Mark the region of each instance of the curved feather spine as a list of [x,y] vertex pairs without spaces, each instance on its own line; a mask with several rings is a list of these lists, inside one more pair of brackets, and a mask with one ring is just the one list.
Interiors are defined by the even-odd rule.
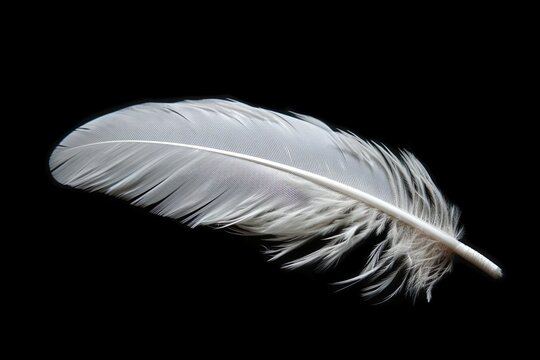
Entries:
[[88,146],[104,144],[125,143],[143,143],[182,147],[196,150],[200,150],[227,156],[248,161],[292,174],[307,180],[341,194],[363,202],[422,232],[428,236],[442,243],[452,251],[494,278],[500,278],[502,275],[502,271],[496,264],[480,253],[451,236],[445,233],[431,225],[393,205],[379,199],[371,195],[333,180],[307,171],[283,164],[256,157],[238,153],[194,145],[155,141],[125,140],[117,140],[88,144],[82,146]]

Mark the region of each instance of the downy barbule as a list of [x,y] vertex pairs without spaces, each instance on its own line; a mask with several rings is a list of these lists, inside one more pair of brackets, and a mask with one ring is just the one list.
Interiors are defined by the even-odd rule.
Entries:
[[[289,253],[300,254],[282,265],[288,270],[315,263],[325,269],[333,265],[372,234],[380,235],[381,240],[373,249],[366,263],[356,276],[337,283],[346,286],[362,281],[366,285],[363,290],[366,296],[383,296],[387,299],[402,291],[414,298],[424,292],[430,301],[433,286],[452,268],[452,255],[457,254],[495,278],[502,276],[502,270],[491,261],[460,241],[459,211],[446,201],[421,163],[409,152],[394,154],[382,145],[362,139],[350,133],[332,129],[317,119],[299,114],[289,115],[254,107],[235,101],[210,99],[172,103],[147,103],[129,107],[100,117],[80,127],[67,136],[50,155],[50,170],[59,183],[84,190],[100,192],[124,199],[135,205],[148,208],[152,213],[180,220],[190,226],[207,225],[232,229],[243,234],[262,235],[270,244],[267,251],[273,261]],[[301,252],[305,243],[310,243],[310,251]]]

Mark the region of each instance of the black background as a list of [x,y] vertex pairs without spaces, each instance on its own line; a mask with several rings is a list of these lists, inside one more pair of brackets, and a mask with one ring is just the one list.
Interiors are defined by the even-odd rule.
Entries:
[[[499,146],[519,125],[514,113],[519,104],[515,91],[515,46],[503,31],[486,33],[484,27],[458,32],[452,29],[377,32],[377,36],[341,38],[320,33],[300,35],[272,42],[273,36],[255,41],[248,36],[201,35],[180,37],[172,41],[128,32],[108,38],[81,37],[76,41],[42,43],[48,55],[36,68],[34,96],[40,97],[40,120],[31,124],[39,146],[38,169],[40,208],[33,223],[20,228],[28,256],[24,299],[39,338],[54,337],[53,347],[63,340],[89,350],[106,343],[134,348],[152,340],[202,352],[214,349],[245,350],[245,342],[265,351],[277,344],[295,344],[307,349],[342,348],[341,344],[372,346],[388,352],[398,345],[411,355],[423,353],[417,342],[443,349],[445,353],[461,354],[462,345],[495,352],[507,347],[514,323],[530,321],[523,309],[531,299],[517,283],[519,262],[509,244],[515,241],[511,218],[495,194],[512,174],[494,171],[511,156]],[[362,252],[353,254],[332,274],[314,274],[310,269],[284,273],[277,264],[266,262],[259,242],[204,228],[192,230],[172,220],[157,217],[115,199],[58,186],[49,175],[47,161],[54,146],[72,130],[99,115],[136,103],[213,97],[232,98],[273,110],[305,113],[392,147],[408,149],[424,163],[444,194],[461,209],[467,242],[502,266],[505,277],[496,282],[457,258],[454,271],[435,287],[431,304],[419,299],[415,304],[401,296],[376,307],[362,299],[357,288],[336,293],[328,283],[361,268]],[[204,347],[194,344],[205,339]],[[364,349],[350,355],[361,356]]]

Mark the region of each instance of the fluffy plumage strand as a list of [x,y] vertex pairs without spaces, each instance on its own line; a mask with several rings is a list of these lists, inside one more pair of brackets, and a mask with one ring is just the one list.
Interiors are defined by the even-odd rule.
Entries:
[[291,116],[225,100],[200,100],[174,103],[149,103],[130,107],[101,117],[76,130],[65,138],[51,155],[50,165],[53,176],[60,183],[82,189],[102,192],[128,200],[134,205],[148,207],[153,213],[181,220],[190,226],[209,225],[234,228],[239,232],[268,236],[274,244],[268,252],[275,260],[309,242],[319,241],[319,248],[285,264],[290,269],[310,264],[319,264],[324,268],[334,264],[371,234],[385,234],[384,240],[375,247],[367,263],[359,275],[342,282],[345,286],[366,279],[373,283],[364,289],[367,296],[374,296],[393,285],[392,295],[402,290],[414,298],[423,290],[430,300],[433,285],[451,269],[453,254],[458,254],[494,277],[501,277],[501,271],[494,263],[461,242],[457,209],[446,201],[420,162],[410,153],[393,154],[381,145],[365,141],[352,134],[333,130],[317,119],[302,115]]

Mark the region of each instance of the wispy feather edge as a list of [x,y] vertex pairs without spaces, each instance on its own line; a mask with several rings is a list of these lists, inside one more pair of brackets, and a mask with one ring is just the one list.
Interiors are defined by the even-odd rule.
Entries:
[[[345,254],[373,234],[379,235],[386,233],[384,240],[378,244],[370,254],[367,264],[358,276],[336,283],[347,286],[365,280],[372,283],[362,291],[367,298],[376,297],[391,286],[393,290],[382,301],[388,300],[402,290],[414,299],[424,291],[429,302],[433,287],[452,267],[453,252],[438,241],[427,236],[422,232],[366,204],[334,194],[316,193],[318,189],[312,189],[314,199],[319,199],[311,206],[296,213],[281,212],[277,221],[272,214],[257,217],[253,224],[240,224],[239,227],[249,233],[264,234],[268,224],[278,221],[273,229],[280,229],[279,233],[274,230],[272,234],[281,243],[266,252],[275,260],[323,234],[332,234],[323,238],[324,247],[283,265],[285,269],[292,269],[311,264],[318,264],[323,270],[336,264]],[[441,230],[459,240],[463,232],[459,225],[459,210],[445,200],[422,164],[410,153],[403,151],[398,157],[380,144],[366,141],[351,133],[338,131],[339,144],[343,151],[350,151],[383,165],[391,182],[398,207]],[[335,213],[322,222],[319,214]]]

